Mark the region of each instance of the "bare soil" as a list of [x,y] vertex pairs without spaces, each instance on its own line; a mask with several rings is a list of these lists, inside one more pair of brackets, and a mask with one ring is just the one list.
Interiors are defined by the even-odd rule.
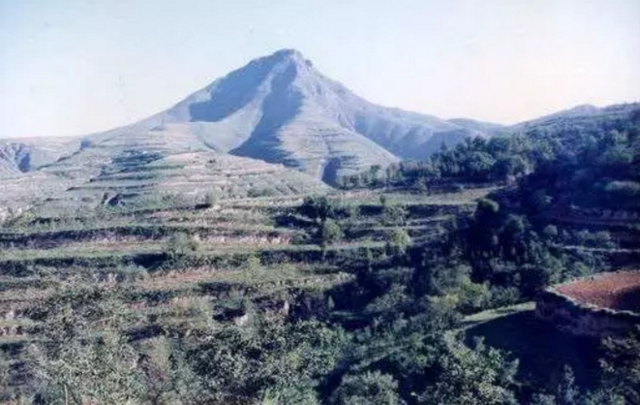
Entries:
[[580,302],[613,309],[618,310],[626,310],[640,313],[640,271],[628,271],[626,272],[617,272],[586,279],[580,280],[557,287],[556,291],[573,299]]

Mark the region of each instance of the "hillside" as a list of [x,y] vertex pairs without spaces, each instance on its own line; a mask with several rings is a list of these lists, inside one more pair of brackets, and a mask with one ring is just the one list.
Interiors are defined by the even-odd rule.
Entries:
[[[555,398],[568,392],[582,403],[615,404],[635,402],[637,379],[629,370],[637,364],[636,339],[610,341],[606,347],[597,340],[570,336],[535,317],[530,302],[546,287],[572,278],[623,267],[630,268],[639,262],[637,199],[628,192],[606,196],[597,182],[625,181],[633,192],[639,123],[633,108],[614,107],[615,114],[587,120],[584,116],[562,118],[562,124],[511,136],[474,139],[436,153],[430,160],[385,171],[370,170],[358,190],[335,190],[304,173],[262,161],[209,150],[189,150],[191,139],[163,133],[154,138],[130,136],[83,143],[83,151],[12,180],[41,177],[42,184],[59,184],[65,191],[51,194],[32,209],[12,215],[0,228],[0,402],[32,398],[56,404],[73,395],[79,403],[168,403],[178,397],[183,404],[330,404],[369,403],[394,405],[558,403]],[[581,201],[598,215],[555,214],[558,206],[574,206]],[[501,160],[521,159],[527,169],[504,173]],[[574,176],[579,166],[588,180]]]

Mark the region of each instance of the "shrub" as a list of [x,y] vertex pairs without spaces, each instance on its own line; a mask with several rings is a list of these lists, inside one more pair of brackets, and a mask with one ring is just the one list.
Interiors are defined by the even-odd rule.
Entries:
[[495,349],[488,348],[480,341],[476,343],[476,347],[472,349],[460,342],[454,341],[447,345],[446,353],[440,356],[438,360],[439,375],[436,383],[419,396],[419,403],[427,405],[439,405],[443,404],[454,405],[461,404],[468,405],[513,404],[517,403],[511,390],[518,365],[517,361],[510,361],[505,358],[503,353]]
[[264,197],[268,197],[277,196],[278,194],[277,190],[267,187],[252,187],[254,188],[250,188],[247,192],[247,196],[251,198]]
[[363,374],[347,375],[343,378],[342,382],[335,392],[331,399],[331,404],[336,405],[362,405],[366,404],[389,405],[400,405],[405,403],[399,396],[397,392],[399,386],[392,376],[376,371],[373,372],[367,372]]
[[551,224],[549,225],[548,225],[544,228],[543,233],[545,236],[552,239],[557,237],[558,235],[558,230],[556,226]]
[[488,198],[480,198],[478,201],[478,207],[477,207],[479,211],[485,211],[489,213],[494,214],[498,213],[498,212],[500,208],[499,204],[495,201]]
[[334,207],[327,198],[325,195],[320,197],[305,197],[303,203],[300,208],[300,213],[305,216],[311,219],[316,220],[324,221],[328,218],[334,217],[335,211]]
[[192,253],[197,252],[200,248],[200,242],[199,238],[185,234],[187,233],[180,232],[172,235],[167,242],[167,252],[169,256],[173,258],[185,256]]
[[205,196],[204,202],[204,206],[207,208],[211,208],[216,205],[217,200],[216,195],[212,192],[208,192]]
[[399,206],[395,206],[385,205],[382,212],[382,220],[383,224],[390,226],[395,225],[402,225],[405,223],[407,215],[407,210],[403,207]]
[[332,244],[337,242],[341,240],[344,235],[342,230],[337,222],[331,219],[327,219],[323,224],[321,228],[321,244],[324,246]]
[[401,255],[405,253],[407,248],[411,243],[411,239],[407,232],[403,229],[399,228],[393,228],[387,235],[387,244],[388,250],[390,250],[392,254]]

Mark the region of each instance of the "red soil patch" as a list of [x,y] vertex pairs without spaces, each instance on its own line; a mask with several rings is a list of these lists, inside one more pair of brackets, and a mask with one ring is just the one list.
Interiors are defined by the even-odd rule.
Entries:
[[640,271],[631,271],[606,274],[580,280],[556,287],[556,291],[577,301],[603,307],[619,310],[626,310],[640,313]]

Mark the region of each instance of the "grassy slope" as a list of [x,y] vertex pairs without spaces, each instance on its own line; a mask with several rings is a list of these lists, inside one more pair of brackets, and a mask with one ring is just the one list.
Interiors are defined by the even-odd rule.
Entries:
[[[367,215],[339,220],[345,228],[354,230],[355,237],[328,247],[325,262],[319,246],[310,240],[295,241],[285,238],[276,243],[267,243],[259,235],[299,236],[308,230],[280,224],[273,218],[292,214],[292,208],[301,203],[299,197],[287,195],[271,197],[232,199],[221,200],[215,208],[199,210],[183,206],[114,208],[97,217],[70,216],[54,222],[38,220],[37,216],[1,229],[0,242],[4,244],[0,256],[5,266],[9,264],[17,273],[0,279],[0,308],[3,313],[12,308],[17,315],[0,323],[8,328],[0,343],[7,350],[38,336],[30,335],[31,320],[23,315],[24,309],[53,293],[56,289],[71,285],[79,280],[89,280],[109,288],[117,284],[131,290],[131,304],[164,327],[185,328],[201,303],[212,304],[222,312],[226,305],[234,306],[234,292],[243,291],[253,300],[273,306],[302,290],[323,291],[350,280],[351,275],[340,270],[340,254],[353,255],[366,246],[383,252],[385,232],[394,227],[380,226],[380,193],[362,193],[333,194],[334,202],[344,206],[365,204]],[[583,354],[593,352],[593,343],[568,337],[533,318],[532,304],[526,304],[478,313],[465,318],[462,329],[452,332],[463,334],[468,340],[483,336],[487,344],[506,350],[520,358],[523,380],[548,382],[561,372],[563,363],[572,365],[580,382],[589,382],[597,365],[592,358],[585,358]],[[412,235],[414,242],[454,217],[456,210],[470,210],[476,199],[485,195],[493,189],[480,189],[451,194],[434,195],[394,194],[387,196],[387,204],[404,206],[410,214],[403,227]],[[178,230],[199,235],[202,241],[200,250],[194,254],[199,264],[141,268],[135,258],[148,254],[161,255],[166,251],[167,236]],[[367,364],[402,349],[405,343],[401,341],[392,348],[381,348],[362,362]],[[255,268],[246,267],[247,258],[258,255],[264,261]],[[21,245],[16,242],[22,238],[42,243],[37,246]],[[71,260],[62,267],[60,259]],[[92,231],[107,232],[108,236],[97,234]]]

